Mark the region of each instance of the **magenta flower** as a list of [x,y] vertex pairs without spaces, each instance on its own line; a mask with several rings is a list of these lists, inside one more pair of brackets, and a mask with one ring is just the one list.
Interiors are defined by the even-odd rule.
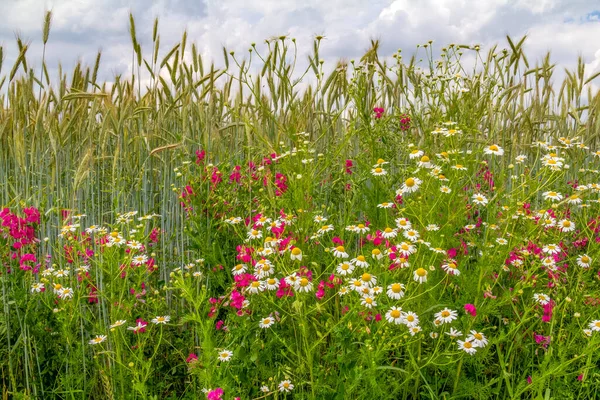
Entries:
[[471,304],[465,304],[464,307],[465,311],[469,314],[474,317],[478,314],[477,313],[475,305]]
[[218,388],[208,392],[207,396],[207,400],[222,400],[223,390],[224,389]]

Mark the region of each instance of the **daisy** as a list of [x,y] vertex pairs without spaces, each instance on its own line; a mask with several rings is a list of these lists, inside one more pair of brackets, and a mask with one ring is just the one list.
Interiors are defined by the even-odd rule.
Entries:
[[457,330],[456,329],[451,327],[449,332],[445,332],[445,334],[446,334],[453,338],[456,338],[462,335],[462,332]]
[[257,251],[257,255],[264,257],[267,257],[273,254],[274,254],[274,250],[271,248],[268,247],[264,248],[259,248]]
[[520,164],[526,161],[527,157],[526,155],[520,155],[515,158],[515,162],[518,164]]
[[411,336],[415,336],[418,333],[422,331],[422,328],[419,326],[409,327],[409,334],[410,332]]
[[317,233],[320,235],[324,234],[325,233],[333,230],[334,228],[334,226],[332,225],[324,225],[320,227]]
[[372,252],[372,258],[378,260],[379,260],[384,257],[384,256],[381,251],[382,250],[377,249],[373,249]]
[[403,314],[403,322],[408,328],[418,326],[419,322],[419,318],[414,312],[410,311],[408,312]]
[[448,309],[449,308],[444,308],[443,310],[435,314],[434,317],[442,323],[450,323],[454,320],[457,319],[458,315],[457,311]]
[[557,225],[561,232],[570,232],[575,230],[575,223],[566,219],[562,219],[564,220],[559,221]]
[[468,169],[461,164],[457,164],[455,165],[450,168],[457,170],[466,170]]
[[64,299],[68,299],[73,298],[74,293],[73,289],[66,287],[60,288],[57,294],[59,298]]
[[556,219],[548,215],[541,219],[541,222],[544,227],[554,227],[556,224]]
[[550,303],[551,300],[550,297],[544,294],[539,293],[535,293],[537,294],[534,294],[534,300],[538,302],[538,303],[542,305],[546,305]]
[[461,134],[462,132],[461,130],[455,129],[448,129],[444,131],[443,132],[443,136],[447,138],[452,137],[458,134]]
[[313,285],[311,281],[307,278],[306,277],[302,277],[296,282],[295,289],[300,292],[305,292],[307,293],[313,290]]
[[283,380],[285,381],[281,381],[278,386],[280,392],[290,392],[294,389],[294,385],[292,384],[290,380]]
[[128,327],[127,330],[131,330],[132,331],[136,334],[144,329],[147,325],[148,324],[144,321],[138,320],[135,327]]
[[157,324],[165,324],[169,322],[170,320],[170,316],[166,315],[168,316],[158,316],[151,320],[152,323]]
[[600,331],[600,320],[595,320],[589,323],[589,329],[591,329],[593,331]]
[[370,287],[374,286],[377,282],[377,278],[375,276],[365,272],[365,273],[362,274],[360,279],[363,283],[364,286]]
[[247,234],[248,241],[249,240],[258,239],[262,238],[262,231],[260,231],[255,229],[251,229]]
[[232,351],[228,350],[223,350],[219,353],[218,358],[218,360],[222,362],[227,362],[231,360],[233,353]]
[[484,154],[489,155],[497,155],[501,156],[504,154],[504,150],[500,147],[498,145],[492,144],[484,149]]
[[484,206],[488,204],[488,200],[484,195],[477,193],[479,194],[474,194],[472,197],[472,201],[476,204],[480,205],[484,205]]
[[270,392],[270,388],[268,386],[264,385],[260,387],[261,392],[265,393],[269,393]]
[[394,284],[390,284],[387,288],[387,294],[391,299],[395,299],[396,300],[400,299],[404,296],[404,292],[405,286],[401,283],[392,283]]
[[133,257],[131,264],[135,266],[143,265],[143,264],[147,263],[148,259],[149,258],[145,255],[140,255]]
[[424,154],[424,152],[418,149],[413,149],[409,155],[409,158],[412,159],[417,159],[423,156]]
[[402,229],[406,230],[411,228],[412,226],[411,222],[406,218],[397,218],[395,221],[396,224],[399,229]]
[[279,282],[277,279],[273,278],[268,278],[265,282],[266,289],[269,290],[277,290],[279,287]]
[[593,333],[593,330],[589,329],[583,329],[583,332],[586,336],[591,337]]
[[263,259],[256,263],[255,270],[255,275],[259,279],[264,279],[274,274],[274,269],[270,261],[265,259]]
[[403,184],[401,190],[404,193],[409,193],[416,192],[419,188],[422,182],[419,178],[412,178],[413,177],[406,179],[406,180]]
[[425,229],[428,231],[437,231],[441,228],[436,224],[428,224]]
[[141,250],[143,246],[143,244],[135,240],[133,240],[128,242],[127,241],[127,246],[132,249],[139,250]]
[[393,323],[397,325],[403,323],[402,313],[402,309],[398,307],[391,307],[391,309],[387,311],[385,317],[388,322]]
[[374,166],[374,167],[381,166],[387,164],[388,164],[390,163],[386,161],[380,158],[379,158]]
[[375,300],[372,296],[367,295],[362,297],[361,304],[362,305],[369,309],[377,306],[377,304]]
[[466,340],[470,342],[472,342],[473,346],[478,347],[485,347],[488,343],[488,341],[483,334],[473,330],[470,331],[470,336],[468,336]]
[[555,266],[556,263],[554,258],[552,257],[545,257],[542,259],[542,263],[545,267],[550,268],[556,267]]
[[403,242],[398,245],[398,250],[400,254],[406,257],[411,256],[409,255],[413,254],[417,251],[416,247],[412,244],[406,243],[407,242]]
[[563,199],[563,195],[557,192],[553,191],[548,191],[543,193],[543,196],[545,200],[559,201]]
[[542,165],[545,166],[549,167],[554,170],[560,170],[563,165],[563,160],[562,158],[554,157],[547,157],[549,158],[544,157],[542,160]]
[[91,339],[89,342],[89,344],[93,345],[98,344],[104,342],[107,338],[107,336],[105,335],[96,335],[95,338]]
[[382,176],[387,174],[387,171],[384,169],[380,167],[376,167],[371,170],[371,174],[375,176]]
[[247,291],[252,294],[256,294],[265,290],[265,286],[264,282],[259,280],[254,280],[256,281],[252,281],[248,287]]
[[117,321],[109,326],[109,329],[113,329],[120,326],[124,325],[126,322],[126,320],[117,320]]
[[560,247],[558,245],[554,244],[548,244],[543,247],[542,250],[544,253],[553,255],[555,254],[559,254],[561,251]]
[[232,225],[235,225],[240,223],[242,222],[242,218],[240,217],[231,217],[227,219],[226,218],[225,223]]
[[573,194],[567,198],[567,202],[568,204],[577,205],[581,204],[583,200],[581,198],[578,194]]
[[457,341],[458,347],[459,349],[464,351],[471,355],[475,354],[477,350],[476,349],[473,343],[468,340],[464,341],[459,340]]
[[498,244],[503,245],[507,245],[508,243],[508,241],[506,239],[502,238],[497,238],[496,241]]
[[347,258],[350,256],[345,252],[345,248],[342,246],[338,246],[336,247],[331,249],[331,250],[336,258]]
[[271,327],[274,323],[275,322],[274,318],[270,317],[265,317],[267,318],[262,318],[259,323],[259,327],[263,329],[265,329]]
[[353,272],[355,267],[354,264],[343,262],[338,265],[336,270],[340,275],[345,276],[349,275]]
[[433,167],[435,167],[431,164],[430,159],[428,156],[425,155],[421,157],[420,160],[417,165],[422,168],[426,168],[429,169]]
[[582,255],[577,258],[577,264],[582,267],[585,268],[589,268],[592,261],[590,257],[586,254]]
[[410,265],[407,258],[402,256],[395,259],[394,262],[399,268],[408,268]]
[[368,232],[369,230],[369,228],[363,224],[361,223],[362,224],[357,224],[354,231],[357,233],[363,234]]
[[45,291],[45,288],[44,283],[38,282],[34,283],[33,283],[31,287],[31,293],[35,293],[35,292],[39,293]]
[[418,268],[418,269],[414,271],[414,280],[420,283],[423,283],[427,281],[427,277],[428,273],[424,268]]
[[447,194],[451,193],[452,190],[447,186],[441,186],[440,189],[441,192]]
[[325,217],[321,215],[316,215],[318,216],[315,216],[313,220],[314,220],[315,223],[323,223],[327,221],[328,219]]
[[67,277],[69,274],[69,269],[60,269],[53,272],[54,276],[59,278],[63,277]]
[[386,227],[382,232],[381,234],[383,238],[387,239],[391,239],[396,237],[397,236],[397,232],[395,229],[388,227]]
[[419,232],[413,229],[409,229],[404,231],[403,236],[407,239],[413,242],[417,241],[420,237]]
[[456,275],[456,276],[460,275],[460,271],[459,271],[455,262],[451,261],[450,262],[444,263],[441,267],[447,274],[452,275]]
[[85,231],[88,235],[94,233],[98,232],[98,226],[94,225],[91,226],[85,229]]
[[366,262],[366,260],[365,256],[361,255],[359,255],[355,258],[353,258],[350,262],[354,265],[363,268],[368,268],[369,266],[368,262]]
[[343,296],[349,293],[349,289],[346,287],[341,287],[339,291],[338,292],[339,295],[342,296]]
[[232,272],[233,276],[238,275],[244,274],[247,270],[247,265],[245,264],[237,264],[237,265],[233,267]]
[[393,207],[394,205],[394,203],[386,202],[382,203],[377,205],[378,208],[388,209]]
[[374,295],[378,295],[382,293],[383,292],[383,288],[380,286],[373,286],[375,287],[371,288],[371,293]]
[[271,223],[272,221],[272,219],[264,216],[262,216],[255,221],[255,226],[259,227],[263,227],[263,226]]

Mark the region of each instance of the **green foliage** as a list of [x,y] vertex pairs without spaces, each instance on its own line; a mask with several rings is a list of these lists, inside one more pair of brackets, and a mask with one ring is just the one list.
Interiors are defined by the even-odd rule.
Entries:
[[[331,72],[319,55],[322,38],[316,37],[307,71],[296,71],[296,40],[283,37],[266,40],[265,49],[252,45],[245,59],[223,48],[224,68],[206,64],[194,44],[186,48],[187,34],[160,59],[158,21],[154,24],[152,54],[146,58],[136,35],[134,18],[129,18],[132,47],[132,78],[117,77],[112,85],[97,81],[101,53],[92,68],[80,65],[51,83],[44,60],[37,74],[27,60],[28,46],[18,39],[19,54],[9,73],[0,115],[0,202],[20,219],[17,231],[29,226],[38,240],[15,245],[21,239],[3,214],[0,230],[1,291],[0,364],[4,398],[203,399],[202,389],[223,388],[225,398],[442,399],[597,398],[600,385],[598,333],[585,331],[598,317],[598,277],[594,270],[598,256],[598,142],[600,95],[591,86],[582,61],[557,85],[549,56],[533,65],[522,49],[525,38],[484,54],[478,46],[450,45],[437,57],[428,42],[406,63],[399,52],[388,58],[378,55],[378,42],[358,61],[339,61]],[[253,264],[268,258],[275,274],[258,277],[266,286],[271,275],[279,287],[251,294],[254,277],[232,276],[243,263],[247,274],[262,274]],[[347,276],[339,272],[336,251],[347,252],[350,260],[362,255],[370,265]],[[343,291],[366,272],[376,277],[380,293]],[[473,330],[484,334],[488,341],[471,356],[458,346]],[[420,317],[419,329],[408,325],[405,313],[400,324],[386,321],[387,313],[397,306]],[[546,264],[538,253],[549,244],[561,245],[557,262]],[[458,312],[452,324],[442,324],[433,316],[445,308]],[[405,285],[403,298],[393,299],[385,293],[396,281]],[[43,211],[39,222],[24,221],[28,205]],[[399,218],[409,220],[420,238],[408,238]],[[43,46],[50,38],[51,12],[44,17]],[[535,294],[552,298],[551,318]],[[548,219],[554,224],[574,222],[576,230],[545,226]],[[277,389],[287,379],[295,386],[288,395]],[[416,246],[414,254],[402,254],[402,242]],[[476,317],[464,312],[465,303],[477,306]],[[363,300],[371,295],[379,305],[370,308]],[[398,237],[380,240],[387,228]],[[422,267],[428,282],[414,278]],[[468,68],[463,52],[477,61]],[[302,259],[292,258],[294,248],[301,250]],[[450,338],[450,326],[463,334]],[[585,254],[591,267],[580,266]],[[284,289],[285,278],[297,280]],[[267,317],[274,325],[260,328]],[[551,192],[563,194],[554,202]]]

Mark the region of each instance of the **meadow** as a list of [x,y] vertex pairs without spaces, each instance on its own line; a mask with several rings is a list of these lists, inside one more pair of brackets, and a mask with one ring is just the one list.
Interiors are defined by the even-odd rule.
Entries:
[[[0,369],[3,399],[589,399],[600,398],[600,252],[599,173],[600,93],[579,58],[576,69],[560,71],[548,55],[539,61],[526,58],[526,37],[483,50],[477,45],[423,43],[406,58],[401,51],[383,58],[376,40],[360,59],[331,61],[319,56],[327,38],[316,36],[305,71],[295,38],[283,36],[250,45],[245,55],[223,50],[223,60],[205,60],[185,34],[173,48],[161,49],[158,19],[154,24],[152,45],[142,49],[131,17],[131,75],[100,83],[101,52],[92,66],[79,64],[53,78],[44,62],[36,70],[28,60],[28,43],[17,37],[20,52],[13,66],[0,65],[0,305]],[[51,13],[47,13],[43,28],[44,55],[51,35]]]

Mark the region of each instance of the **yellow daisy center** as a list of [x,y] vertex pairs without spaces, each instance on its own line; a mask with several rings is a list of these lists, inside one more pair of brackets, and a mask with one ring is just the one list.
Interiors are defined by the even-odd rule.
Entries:
[[406,186],[409,187],[413,187],[415,184],[416,183],[414,179],[412,178],[408,178],[405,182]]
[[427,275],[427,271],[423,268],[419,268],[416,270],[416,274],[420,277],[423,277]]
[[390,314],[393,318],[399,318],[401,314],[399,310],[392,310]]

